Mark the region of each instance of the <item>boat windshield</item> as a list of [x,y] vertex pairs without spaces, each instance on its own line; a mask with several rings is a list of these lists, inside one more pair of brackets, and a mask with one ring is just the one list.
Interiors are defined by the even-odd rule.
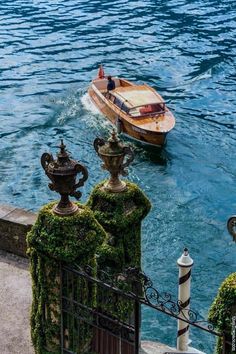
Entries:
[[132,108],[129,110],[129,114],[133,117],[148,116],[152,115],[163,114],[165,111],[165,104],[163,101],[162,103],[145,105]]
[[129,112],[129,108],[118,98],[111,94],[110,93],[110,97],[109,98],[112,103],[113,103],[119,108],[123,111],[127,113]]

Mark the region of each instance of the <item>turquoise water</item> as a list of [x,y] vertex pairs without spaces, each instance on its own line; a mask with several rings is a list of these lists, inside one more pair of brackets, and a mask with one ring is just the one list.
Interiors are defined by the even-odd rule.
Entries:
[[[186,245],[195,262],[193,270],[192,289],[192,307],[205,317],[221,281],[236,268],[236,245],[227,233],[226,224],[228,217],[236,212],[236,165],[235,161],[236,119],[235,83],[236,31],[236,5],[234,0],[213,1],[182,0],[160,1],[150,0],[142,1],[122,0],[116,3],[109,1],[58,0],[51,2],[44,0],[6,0],[0,4],[1,15],[0,30],[1,37],[0,76],[1,137],[0,152],[0,203],[10,203],[36,212],[40,206],[57,197],[46,187],[48,182],[40,165],[40,157],[43,152],[50,151],[54,154],[62,136],[74,158],[78,159],[88,167],[89,179],[83,190],[82,202],[85,202],[94,184],[108,175],[99,168],[100,162],[91,144],[96,136],[106,137],[112,126],[89,104],[86,93],[90,80],[96,75],[98,64],[103,63],[108,74],[123,76],[134,81],[148,83],[161,93],[176,116],[176,128],[169,134],[167,145],[163,151],[148,150],[133,144],[136,157],[130,169],[129,179],[138,184],[150,199],[153,206],[143,225],[143,265],[146,272],[153,280],[157,288],[177,294],[177,271],[176,260]],[[144,310],[143,339],[155,339],[175,345],[176,321]],[[192,345],[209,353],[213,352],[214,338],[196,331],[191,332]]]

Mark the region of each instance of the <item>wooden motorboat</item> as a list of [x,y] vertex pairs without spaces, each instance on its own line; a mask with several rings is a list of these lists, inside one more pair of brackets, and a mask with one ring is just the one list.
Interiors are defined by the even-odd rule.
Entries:
[[175,119],[173,115],[166,105],[162,97],[152,88],[145,84],[137,85],[125,79],[114,77],[113,80],[115,83],[115,89],[108,91],[107,89],[108,79],[106,78],[102,67],[100,67],[98,75],[91,83],[88,92],[92,100],[99,109],[117,128],[118,133],[123,133],[143,143],[158,146],[162,146],[165,144],[167,133],[171,131],[175,124]]

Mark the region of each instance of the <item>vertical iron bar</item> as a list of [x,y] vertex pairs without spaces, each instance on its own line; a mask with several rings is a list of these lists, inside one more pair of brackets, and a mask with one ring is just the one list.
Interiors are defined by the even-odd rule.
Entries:
[[134,354],[139,354],[139,340],[140,340],[139,336],[140,326],[140,307],[138,299],[136,299],[134,304],[135,316],[135,347]]
[[222,342],[222,354],[226,354],[226,343],[225,334],[223,331]]
[[61,354],[63,354],[64,350],[63,351],[64,346],[63,325],[63,303],[62,299],[63,293],[63,276],[62,272],[63,272],[62,266],[60,261],[60,299],[61,315]]
[[74,337],[74,327],[75,323],[74,316],[74,276],[75,278],[74,273],[71,272],[71,294],[70,298],[72,303],[72,308],[71,319],[72,325],[71,330],[72,334],[71,332],[71,338],[72,340],[71,339],[72,344],[71,346],[71,350],[74,351],[75,338]]

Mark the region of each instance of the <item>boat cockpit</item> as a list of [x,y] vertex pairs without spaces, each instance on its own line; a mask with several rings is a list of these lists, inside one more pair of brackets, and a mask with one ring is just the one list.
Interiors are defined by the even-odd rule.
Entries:
[[150,88],[145,85],[134,85],[130,84],[125,80],[117,78],[113,78],[115,85],[115,89],[111,91],[107,92],[107,85],[108,81],[105,77],[104,79],[96,79],[93,83],[95,86],[106,98],[108,100],[122,111],[134,118],[149,116],[155,116],[163,114],[166,112],[166,107],[165,103],[161,97],[155,93]]
[[130,115],[131,117],[135,118],[147,116],[154,116],[164,114],[166,110],[164,102],[157,104],[151,104],[138,106],[130,108],[123,102],[116,97],[111,93],[109,93],[109,97],[108,99],[122,111]]
[[110,92],[109,91],[107,99],[110,101],[122,111],[128,114],[132,117],[135,118],[147,116],[154,116],[164,114],[166,110],[165,103],[165,102],[158,103],[152,104],[147,104],[133,107],[129,107],[129,105],[128,101],[123,101]]

